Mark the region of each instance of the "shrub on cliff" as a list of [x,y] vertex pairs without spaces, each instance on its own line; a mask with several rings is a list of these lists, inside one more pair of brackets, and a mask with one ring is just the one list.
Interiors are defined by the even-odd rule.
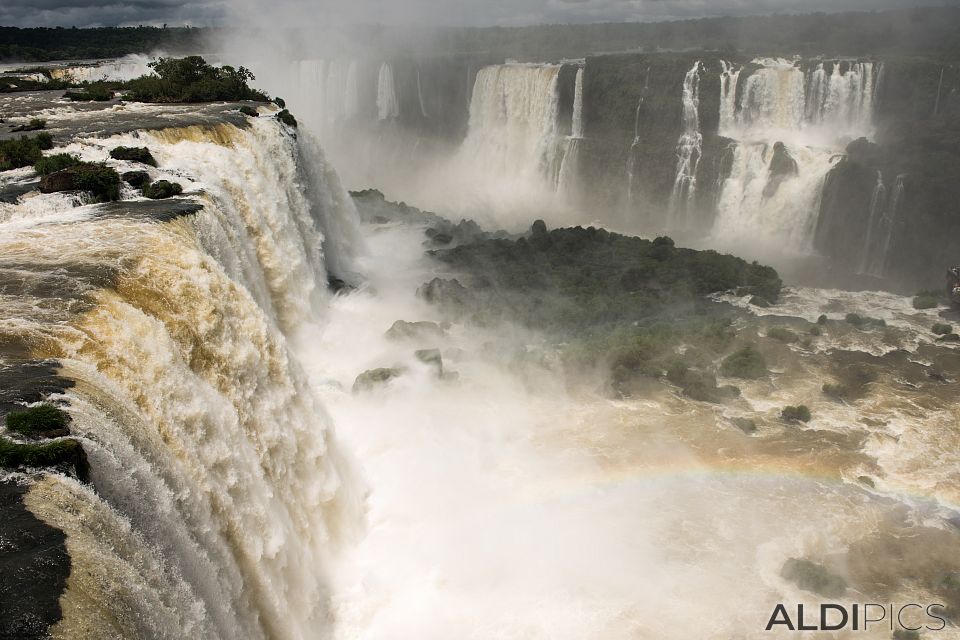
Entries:
[[[522,322],[536,327],[565,331],[651,318],[680,309],[694,307],[708,294],[741,288],[773,300],[779,296],[781,282],[775,270],[728,255],[675,247],[672,240],[664,237],[653,241],[612,233],[603,229],[575,227],[549,230],[539,229],[528,237],[516,239],[486,237],[449,249],[433,251],[431,255],[454,268],[470,275],[471,292],[478,293],[479,311],[487,314],[495,306]],[[499,305],[488,304],[491,297],[498,298]]]
[[85,453],[81,444],[75,439],[64,439],[41,443],[18,443],[0,436],[0,468],[9,469],[61,467],[65,466],[73,468],[80,479],[85,481],[89,472],[89,467]]
[[808,422],[811,420],[812,416],[809,408],[804,405],[799,405],[797,406],[788,406],[783,408],[780,415],[781,419],[787,422]]
[[768,373],[765,360],[761,352],[753,345],[747,345],[722,360],[720,368],[721,374],[727,377],[731,377],[747,379],[756,379],[764,376]]
[[118,200],[120,196],[120,178],[116,171],[102,163],[82,162],[74,166],[43,176],[40,183],[40,192],[47,193],[66,191],[86,191],[92,194],[96,202],[105,202]]
[[32,118],[25,124],[17,126],[12,129],[13,132],[25,132],[41,130],[46,128],[47,121],[45,119],[37,118]]
[[35,171],[42,176],[47,175],[77,165],[81,163],[80,159],[74,155],[65,153],[42,157],[34,166]]
[[53,145],[52,137],[46,133],[41,133],[34,136],[26,136],[9,140],[0,140],[0,171],[4,171],[33,165],[42,159],[42,151],[51,149]]
[[150,151],[147,147],[130,147],[120,146],[110,150],[110,157],[117,160],[132,161],[156,167],[157,163]]
[[277,118],[286,125],[292,127],[297,127],[298,124],[295,118],[286,108],[277,113]]
[[159,58],[148,65],[153,71],[153,75],[145,75],[130,81],[126,85],[127,94],[130,99],[143,102],[174,103],[188,103],[249,100],[263,102],[270,100],[265,94],[249,87],[248,82],[255,79],[253,74],[244,67],[235,68],[227,65],[217,67],[209,64],[200,56],[188,56],[183,58]]
[[80,89],[71,90],[64,92],[64,98],[73,101],[89,101],[104,102],[112,100],[114,96],[114,88],[112,84],[100,83],[91,83]]
[[179,183],[175,183],[164,180],[160,180],[144,185],[142,189],[142,194],[146,197],[152,199],[163,199],[182,194],[182,187]]
[[66,429],[69,422],[69,415],[53,405],[44,403],[18,411],[9,412],[6,417],[6,425],[9,430],[28,437],[53,437],[66,435]]

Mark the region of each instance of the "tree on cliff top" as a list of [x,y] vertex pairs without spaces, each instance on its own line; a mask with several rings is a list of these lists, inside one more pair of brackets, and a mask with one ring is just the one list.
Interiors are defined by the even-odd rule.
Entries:
[[155,74],[142,76],[127,83],[126,88],[130,99],[143,102],[182,103],[247,100],[269,101],[266,95],[249,87],[248,82],[255,79],[253,74],[244,67],[235,68],[227,65],[217,67],[209,64],[200,56],[188,56],[183,58],[160,58],[148,64]]

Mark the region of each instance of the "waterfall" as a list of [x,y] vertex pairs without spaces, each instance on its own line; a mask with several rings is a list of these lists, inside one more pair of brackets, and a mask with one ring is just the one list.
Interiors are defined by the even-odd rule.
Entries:
[[777,176],[772,170],[776,153],[776,145],[759,142],[738,142],[733,151],[730,174],[722,181],[712,236],[724,244],[732,246],[750,241],[766,241],[770,244],[802,251],[811,250],[824,182],[827,174],[835,162],[832,156],[805,147],[784,145],[781,149],[795,162],[796,170],[789,174]]
[[860,273],[869,273],[870,265],[872,256],[875,252],[873,246],[876,241],[880,219],[886,199],[886,189],[883,180],[882,172],[877,170],[877,181],[871,196],[868,224],[864,243],[861,254],[860,265],[858,271]]
[[378,73],[377,98],[378,117],[380,121],[391,120],[397,118],[400,112],[398,99],[396,90],[394,74],[392,65],[387,62],[383,62]]
[[360,106],[358,71],[358,64],[356,60],[347,61],[334,59],[332,60],[301,60],[298,64],[296,96],[302,108],[297,115],[302,113],[305,120],[317,124],[319,134],[326,136],[339,131],[340,126],[358,115]]
[[577,71],[575,80],[574,99],[571,124],[571,136],[567,139],[558,175],[558,191],[569,199],[576,196],[576,180],[579,170],[579,153],[584,130],[583,123],[583,80],[584,68],[580,67]]
[[786,242],[790,249],[805,252],[811,251],[822,191],[826,176],[851,138],[872,135],[875,96],[882,67],[870,62],[843,62],[821,63],[805,71],[795,62],[782,59],[756,59],[757,68],[744,77],[742,69],[726,62],[721,62],[720,134],[736,141],[730,171],[721,184],[712,236],[729,244],[752,233],[772,245]]
[[739,138],[753,136],[788,138],[806,142],[831,143],[841,138],[872,137],[874,102],[877,86],[875,65],[871,62],[844,62],[818,63],[814,69],[805,71],[792,61],[781,59],[758,59],[753,63],[761,66],[748,75],[743,84],[742,94],[737,101],[737,87],[740,71],[732,72],[730,64],[724,62],[721,76],[722,96],[721,105],[721,130],[731,137]]
[[[196,215],[154,217],[144,201],[72,208],[69,200],[39,195],[46,206],[24,203],[0,224],[0,277],[19,288],[5,289],[0,331],[5,344],[22,344],[33,359],[55,358],[76,385],[65,392],[74,431],[90,458],[92,487],[58,474],[34,482],[24,502],[40,519],[64,531],[73,567],[62,599],[63,619],[52,631],[53,637],[250,638],[314,638],[329,625],[327,573],[338,539],[357,519],[357,505],[349,494],[347,467],[337,450],[328,421],[286,339],[322,311],[326,276],[324,246],[331,219],[354,215],[339,199],[341,187],[305,173],[298,144],[273,118],[259,118],[244,129],[225,124],[144,132],[76,142],[70,149],[96,160],[117,144],[147,144],[159,162],[161,174],[184,184],[186,194],[204,206]],[[311,202],[314,191],[331,190],[327,201]]]
[[720,109],[719,134],[726,136],[728,132],[734,129],[736,122],[736,110],[737,88],[742,67],[726,61],[721,60],[721,90]]
[[560,140],[558,130],[559,99],[558,90],[559,65],[539,65],[511,63],[485,67],[478,72],[470,105],[468,133],[461,149],[461,158],[484,171],[518,185],[541,182],[555,187],[559,170],[558,161]]
[[571,137],[577,139],[584,138],[583,113],[583,86],[584,68],[580,67],[577,71],[575,81],[574,101],[571,128]]
[[627,176],[627,199],[628,207],[632,208],[634,197],[634,180],[636,164],[636,149],[640,143],[640,114],[647,94],[649,89],[649,81],[650,67],[648,67],[645,74],[644,85],[643,89],[635,110],[634,135],[628,154],[626,170]]
[[128,81],[135,78],[154,73],[148,66],[152,57],[141,54],[130,54],[118,59],[93,64],[71,67],[55,67],[50,69],[50,77],[55,80],[63,80],[75,83],[105,81]]
[[428,117],[428,113],[426,108],[422,90],[421,77],[421,72],[419,64],[416,69],[416,73],[417,93],[419,104],[420,110],[422,117],[426,118]]
[[688,219],[694,203],[696,188],[696,176],[702,152],[702,137],[699,120],[699,94],[700,74],[702,67],[701,62],[697,61],[685,76],[683,84],[682,101],[682,112],[683,132],[677,144],[677,158],[676,175],[670,200],[671,219],[670,226],[674,228],[684,228],[689,223]]
[[893,231],[905,185],[906,174],[897,175],[890,197],[886,198],[886,190],[882,180],[882,176],[878,171],[878,182],[874,189],[870,207],[870,218],[859,270],[860,273],[880,278],[885,275],[887,258],[893,235]]

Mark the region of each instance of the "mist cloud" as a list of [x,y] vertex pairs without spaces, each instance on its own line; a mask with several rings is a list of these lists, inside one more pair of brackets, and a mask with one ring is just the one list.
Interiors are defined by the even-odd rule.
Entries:
[[[453,25],[492,25],[515,26],[548,23],[575,23],[609,21],[642,21],[769,13],[890,9],[934,4],[960,6],[960,0],[920,1],[914,0],[369,0],[289,0],[270,4],[272,19],[285,18],[293,25],[302,24],[303,16],[309,16],[318,22]],[[264,2],[247,0],[5,0],[0,7],[0,24],[11,26],[102,26],[147,24],[194,25],[226,25],[243,21],[250,15],[261,15],[267,6]]]

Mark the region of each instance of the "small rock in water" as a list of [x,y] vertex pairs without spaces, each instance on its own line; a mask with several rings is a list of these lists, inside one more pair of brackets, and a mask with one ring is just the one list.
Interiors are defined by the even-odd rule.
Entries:
[[761,308],[767,308],[771,307],[771,303],[764,298],[756,295],[751,297],[749,303],[754,306]]
[[150,175],[145,171],[130,171],[122,174],[122,179],[133,187],[141,187],[150,182]]
[[366,391],[371,391],[377,388],[385,385],[391,380],[402,375],[404,369],[398,368],[378,368],[365,371],[357,376],[352,389],[354,393]]
[[742,431],[747,434],[753,434],[758,430],[754,420],[747,418],[740,417],[732,419],[733,424]]
[[446,332],[437,323],[426,321],[410,322],[398,320],[389,328],[385,334],[388,339],[395,340],[424,339],[433,339],[446,337]]
[[439,349],[423,349],[415,351],[415,357],[420,361],[434,368],[436,376],[442,378],[444,373],[443,366],[442,356]]

